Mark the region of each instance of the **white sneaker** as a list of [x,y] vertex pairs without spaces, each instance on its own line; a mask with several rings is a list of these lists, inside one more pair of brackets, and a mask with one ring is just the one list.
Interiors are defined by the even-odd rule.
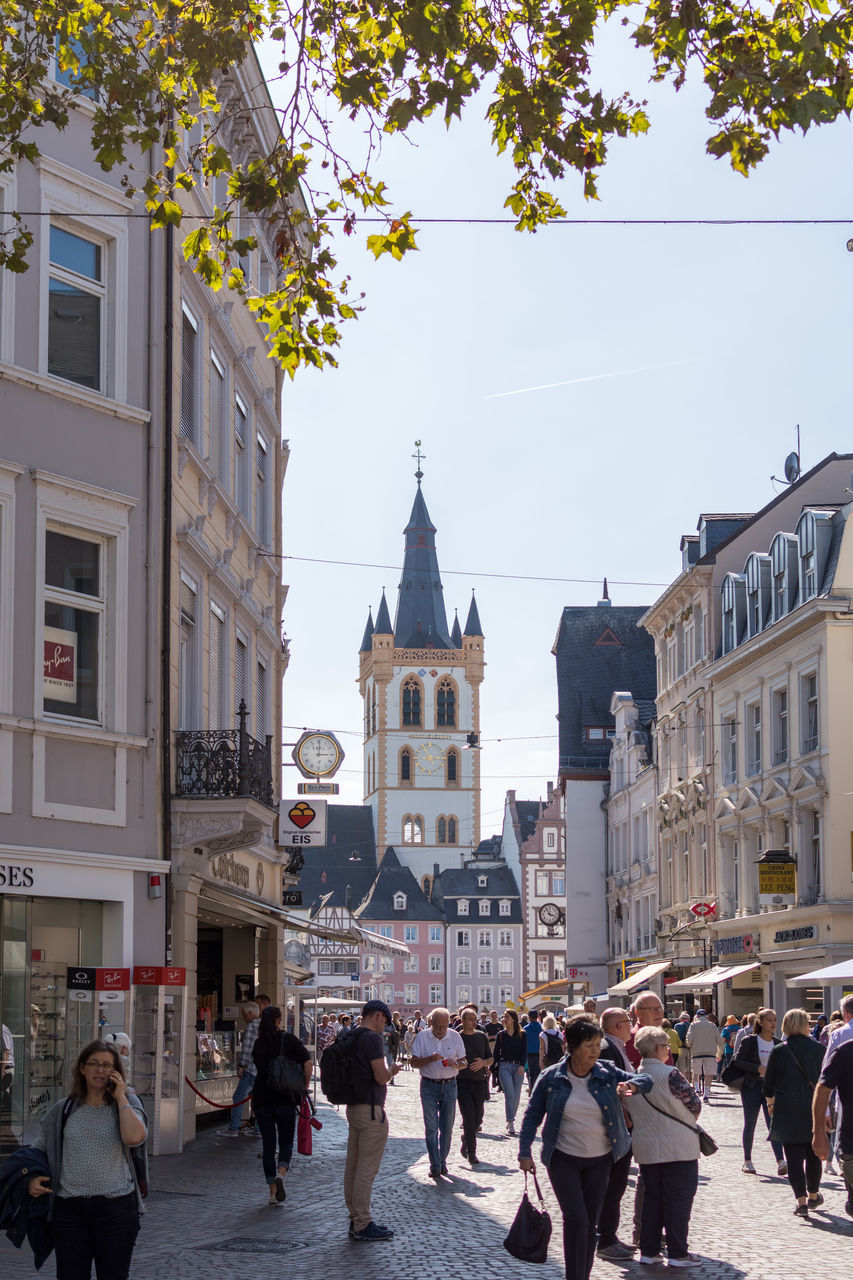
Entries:
[[238,1138],[240,1135],[240,1130],[226,1127],[216,1131],[217,1136],[233,1138]]
[[673,1268],[684,1268],[694,1266],[702,1261],[698,1256],[689,1254],[684,1257],[676,1259],[668,1258],[668,1267]]
[[756,1174],[756,1168],[751,1160],[746,1160],[742,1166],[742,1171],[749,1174]]
[[640,1255],[639,1260],[638,1258],[639,1263],[647,1265],[662,1264],[664,1260],[662,1253],[654,1256]]
[[778,1176],[783,1177],[787,1176],[788,1168],[787,1163],[783,1160],[778,1162],[777,1167],[777,1172]]

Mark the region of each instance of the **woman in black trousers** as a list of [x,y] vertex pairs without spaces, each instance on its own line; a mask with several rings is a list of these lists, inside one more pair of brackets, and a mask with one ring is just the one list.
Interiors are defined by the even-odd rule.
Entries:
[[487,1037],[484,1032],[477,1030],[477,1012],[467,1008],[463,1011],[460,1033],[465,1046],[467,1066],[458,1073],[457,1080],[457,1098],[463,1126],[461,1153],[474,1168],[479,1162],[477,1155],[477,1135],[483,1121],[488,1076],[493,1060]]
[[[741,1100],[743,1111],[743,1132],[742,1137],[744,1160],[742,1171],[749,1174],[756,1174],[756,1169],[752,1160],[753,1144],[758,1115],[763,1111],[766,1124],[770,1130],[770,1117],[763,1089],[763,1079],[773,1048],[782,1042],[775,1034],[777,1019],[775,1011],[768,1008],[762,1008],[755,1017],[753,1034],[746,1035],[737,1049],[734,1058],[734,1066],[743,1073]],[[772,1145],[779,1176],[785,1176],[787,1170],[781,1144],[773,1140]]]
[[820,1075],[825,1048],[809,1036],[809,1018],[806,1010],[794,1009],[787,1012],[783,1018],[782,1030],[787,1040],[772,1050],[764,1079],[764,1091],[771,1109],[770,1138],[782,1143],[787,1164],[787,1175],[796,1199],[795,1215],[808,1219],[809,1209],[823,1204],[823,1198],[819,1190],[823,1165],[812,1149],[812,1102],[816,1084]]
[[[290,1097],[272,1089],[268,1082],[270,1064],[281,1053],[303,1066],[306,1091],[310,1082],[313,1064],[305,1047],[295,1035],[282,1031],[282,1015],[280,1007],[268,1006],[261,1015],[257,1039],[252,1051],[257,1073],[253,1093],[254,1111],[262,1139],[262,1159],[263,1173],[269,1189],[269,1204],[282,1204],[287,1199],[283,1179],[288,1170],[292,1157],[297,1111],[297,1104]],[[276,1138],[278,1142],[278,1155],[276,1160]]]

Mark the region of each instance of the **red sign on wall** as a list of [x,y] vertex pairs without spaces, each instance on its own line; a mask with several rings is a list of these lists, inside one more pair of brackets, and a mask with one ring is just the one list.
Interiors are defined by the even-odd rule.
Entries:
[[186,969],[182,967],[162,966],[135,966],[133,973],[133,980],[135,985],[146,986],[166,986],[177,987],[186,985]]
[[127,991],[130,987],[130,968],[115,969],[95,968],[95,989],[99,991]]

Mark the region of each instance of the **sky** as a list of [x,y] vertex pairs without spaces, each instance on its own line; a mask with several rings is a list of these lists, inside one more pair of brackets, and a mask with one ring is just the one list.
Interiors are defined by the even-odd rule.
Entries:
[[[407,521],[415,492],[415,440],[422,441],[425,498],[434,524],[449,623],[457,607],[463,625],[473,587],[485,635],[486,676],[481,689],[483,837],[499,831],[507,789],[528,800],[543,796],[557,769],[555,661],[551,651],[563,605],[596,603],[606,574],[613,604],[651,604],[680,570],[679,538],[695,529],[700,512],[755,512],[773,498],[800,425],[803,469],[853,446],[849,420],[851,254],[851,129],[847,121],[782,142],[748,181],[707,155],[703,89],[648,86],[645,62],[611,32],[597,61],[607,88],[631,87],[650,101],[651,134],[612,145],[596,202],[584,202],[579,179],[568,178],[558,190],[569,217],[597,219],[597,226],[555,226],[530,236],[508,226],[429,225],[418,232],[419,252],[399,263],[375,260],[364,248],[367,227],[339,245],[341,267],[366,294],[364,314],[345,329],[337,370],[301,372],[284,390],[283,422],[291,453],[284,489],[285,625],[293,653],[284,684],[284,742],[292,745],[302,727],[335,730],[347,754],[338,779],[343,802],[362,801],[361,707],[357,653],[368,611],[386,587],[393,619]],[[391,138],[377,166],[398,208],[426,218],[501,217],[511,169],[492,152],[480,102],[462,122],[449,133],[435,120],[407,141]],[[846,226],[604,226],[604,219],[850,219]],[[284,793],[294,796],[298,773],[285,769]]]

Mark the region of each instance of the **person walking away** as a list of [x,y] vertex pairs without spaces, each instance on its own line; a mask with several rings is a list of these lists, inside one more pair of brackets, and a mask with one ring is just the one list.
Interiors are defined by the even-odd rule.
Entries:
[[[383,1033],[383,1040],[385,1051],[387,1066],[390,1074],[396,1061],[400,1040],[400,1035],[394,1022],[393,1023],[393,1014],[391,1023],[387,1025]],[[389,1084],[394,1085],[393,1075],[389,1082]]]
[[[735,1052],[734,1065],[745,1074],[740,1096],[743,1113],[743,1125],[742,1140],[744,1159],[742,1171],[749,1174],[755,1174],[756,1170],[752,1160],[754,1136],[759,1112],[763,1113],[768,1132],[770,1128],[770,1116],[763,1090],[763,1082],[771,1051],[782,1041],[775,1034],[777,1020],[775,1010],[762,1008],[755,1016],[754,1022],[755,1032],[744,1037]],[[784,1159],[782,1145],[773,1139],[771,1145],[777,1164],[777,1174],[782,1177],[787,1174],[787,1165]]]
[[477,1157],[477,1134],[483,1122],[488,1074],[493,1061],[486,1033],[477,1028],[477,1012],[469,1008],[463,1011],[460,1036],[464,1046],[464,1056],[468,1065],[461,1069],[457,1077],[457,1096],[463,1129],[461,1155],[474,1167],[480,1163]]
[[588,1280],[595,1259],[596,1227],[614,1159],[621,1159],[629,1149],[629,1139],[620,1101],[636,1090],[648,1090],[653,1086],[649,1076],[625,1072],[609,1062],[599,1062],[603,1034],[598,1023],[581,1014],[569,1022],[566,1031],[566,1057],[540,1074],[523,1117],[520,1134],[518,1164],[523,1171],[533,1170],[532,1141],[544,1120],[541,1155],[562,1213],[564,1255],[566,1280]]
[[830,1154],[826,1120],[831,1097],[835,1090],[838,1099],[837,1136],[837,1153],[847,1192],[845,1211],[853,1219],[853,1037],[846,1037],[827,1051],[813,1101],[812,1114],[813,1124],[812,1149],[819,1160],[826,1160]]
[[755,1033],[755,1024],[758,1013],[750,1012],[742,1018],[740,1028],[735,1035],[734,1048],[735,1057],[743,1040],[747,1036]]
[[28,1189],[32,1197],[51,1196],[48,1216],[52,1226],[58,1280],[89,1280],[93,1261],[98,1280],[127,1280],[144,1205],[130,1151],[147,1141],[147,1122],[141,1102],[126,1086],[121,1057],[115,1046],[96,1039],[81,1051],[73,1067],[69,1097],[57,1101],[48,1112],[33,1146],[45,1153],[51,1175],[31,1178]]
[[812,1149],[813,1130],[812,1117],[813,1099],[826,1050],[809,1036],[809,1015],[803,1008],[786,1011],[782,1023],[784,1042],[774,1047],[768,1060],[763,1086],[771,1117],[770,1138],[783,1144],[788,1179],[796,1198],[795,1215],[808,1219],[810,1209],[824,1204],[820,1189],[822,1169],[821,1162]]
[[363,1007],[359,1027],[354,1031],[352,1081],[358,1101],[347,1104],[348,1141],[344,1177],[344,1196],[350,1220],[349,1237],[357,1242],[383,1242],[394,1238],[394,1229],[373,1220],[371,1210],[372,1187],[381,1164],[389,1133],[385,1104],[389,1079],[401,1069],[396,1063],[389,1071],[385,1056],[382,1032],[393,1019],[388,1006],[379,1000],[370,1000]]
[[662,1029],[666,1031],[668,1040],[670,1047],[670,1054],[674,1065],[678,1066],[682,1048],[681,1040],[677,1032],[668,1019],[664,1018],[661,1024]]
[[274,1205],[284,1203],[286,1196],[284,1181],[292,1159],[298,1101],[275,1090],[269,1085],[269,1071],[272,1061],[282,1054],[302,1067],[307,1091],[311,1080],[313,1065],[308,1051],[296,1035],[282,1030],[282,1011],[278,1006],[268,1005],[261,1014],[258,1033],[253,1048],[253,1060],[256,1072],[253,1094],[254,1111],[262,1140],[262,1169],[269,1191],[269,1204]]
[[731,1064],[734,1054],[734,1042],[740,1026],[736,1015],[730,1014],[727,1018],[725,1026],[720,1030],[723,1041],[723,1057],[719,1065],[718,1075]]
[[528,1020],[524,1029],[527,1046],[527,1059],[528,1093],[532,1091],[540,1071],[539,1046],[539,1037],[542,1031],[542,1025],[539,1019],[538,1011],[531,1009]]
[[564,1055],[563,1038],[554,1016],[549,1014],[543,1018],[542,1025],[543,1029],[539,1036],[539,1062],[540,1072],[548,1066],[553,1065],[560,1061]]
[[252,1092],[255,1081],[255,1067],[252,1053],[259,1027],[259,1007],[253,1000],[242,1006],[241,1013],[244,1026],[237,1066],[238,1082],[232,1098],[232,1108],[228,1124],[217,1131],[218,1136],[232,1138],[239,1137],[245,1101]]
[[527,1042],[517,1014],[514,1010],[507,1010],[503,1016],[503,1030],[497,1035],[494,1051],[494,1062],[498,1070],[498,1078],[504,1097],[507,1135],[515,1136],[514,1124],[519,1104],[524,1076],[527,1056]]
[[429,1176],[435,1179],[449,1175],[447,1165],[452,1139],[452,1132],[457,1100],[457,1077],[459,1069],[466,1065],[463,1042],[458,1032],[449,1027],[449,1010],[438,1006],[430,1014],[429,1027],[419,1032],[412,1045],[412,1065],[421,1072],[420,1093],[425,1129],[425,1138],[430,1164]]
[[[625,1155],[613,1161],[598,1223],[597,1255],[610,1261],[624,1261],[631,1258],[637,1246],[621,1242],[618,1236],[622,1200],[627,1188],[632,1156],[630,1146]],[[634,1069],[627,1057],[625,1046],[631,1034],[631,1024],[626,1010],[610,1008],[603,1011],[599,1020],[603,1034],[599,1061],[609,1061],[621,1069],[631,1073]]]
[[691,1053],[692,1083],[698,1093],[704,1080],[704,1101],[710,1101],[710,1084],[716,1073],[717,1058],[723,1054],[723,1042],[719,1028],[709,1020],[704,1009],[700,1008],[687,1031],[685,1042]]
[[662,1028],[645,1027],[636,1032],[635,1045],[641,1056],[641,1071],[653,1080],[652,1090],[641,1097],[628,1098],[626,1105],[633,1122],[631,1137],[634,1154],[641,1169],[644,1191],[640,1231],[640,1262],[646,1264],[662,1263],[661,1245],[665,1233],[668,1265],[676,1268],[693,1266],[700,1260],[688,1252],[688,1231],[693,1202],[698,1188],[699,1138],[695,1122],[702,1109],[701,1099],[679,1071],[668,1063],[669,1041]]

